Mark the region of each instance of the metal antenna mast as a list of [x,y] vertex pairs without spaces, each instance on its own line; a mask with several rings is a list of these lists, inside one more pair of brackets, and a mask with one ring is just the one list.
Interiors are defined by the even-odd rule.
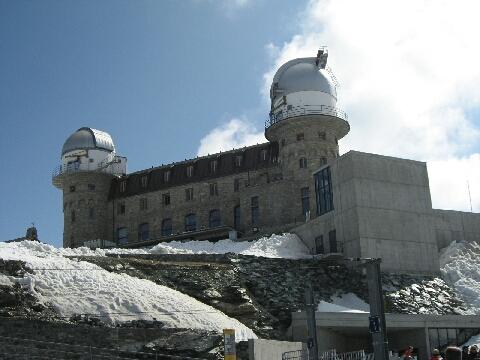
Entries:
[[469,198],[470,206],[470,210],[473,214],[473,210],[472,203],[471,194],[470,189],[469,182],[467,179],[467,186]]

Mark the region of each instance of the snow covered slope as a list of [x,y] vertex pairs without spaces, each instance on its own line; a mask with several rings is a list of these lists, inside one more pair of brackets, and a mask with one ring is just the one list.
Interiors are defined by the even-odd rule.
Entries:
[[468,313],[476,314],[480,314],[480,245],[475,242],[452,242],[449,246],[441,251],[440,258],[440,265],[442,274],[446,282],[455,288],[458,295],[465,303],[470,308]]
[[[77,314],[90,314],[110,324],[135,320],[160,320],[166,327],[214,330],[219,332],[225,328],[235,328],[238,341],[256,337],[253,331],[235,319],[182,293],[165,286],[158,285],[151,281],[137,278],[124,274],[115,274],[88,262],[69,259],[62,255],[70,252],[57,249],[52,246],[29,241],[24,241],[19,243],[0,243],[0,258],[7,260],[18,260],[26,262],[27,267],[33,270],[22,278],[7,277],[10,280],[24,284],[39,300],[52,305],[60,315],[68,317]],[[2,275],[2,284],[8,280]]]
[[175,241],[159,244],[150,249],[99,249],[94,251],[84,247],[72,249],[61,249],[57,250],[60,254],[68,256],[96,256],[108,254],[209,254],[216,254],[233,253],[271,258],[282,258],[297,259],[310,257],[308,249],[296,235],[292,234],[284,234],[282,235],[273,235],[269,237],[264,237],[254,241],[236,242],[229,240],[221,240],[216,242],[204,241],[189,241],[183,242]]

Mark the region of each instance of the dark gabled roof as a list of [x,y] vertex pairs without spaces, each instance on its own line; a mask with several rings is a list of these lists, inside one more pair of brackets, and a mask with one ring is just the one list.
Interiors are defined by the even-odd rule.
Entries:
[[[110,192],[110,198],[121,198],[178,186],[217,178],[259,169],[271,167],[277,165],[278,152],[278,143],[274,142],[265,143],[201,157],[161,166],[132,173],[120,178],[113,180]],[[211,162],[217,160],[217,171],[211,172]],[[193,166],[193,176],[187,177],[187,167]],[[170,170],[170,178],[168,182],[164,182],[164,173]],[[235,160],[239,155],[241,158],[241,166],[235,166]],[[141,178],[147,177],[147,186],[143,188]],[[122,182],[126,183],[125,191],[121,192],[120,187]],[[262,154],[266,154],[266,160],[262,160]]]

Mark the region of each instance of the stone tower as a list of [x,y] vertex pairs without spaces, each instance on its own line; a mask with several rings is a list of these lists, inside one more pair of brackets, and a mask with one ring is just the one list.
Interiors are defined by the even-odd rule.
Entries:
[[[315,185],[313,179],[312,173],[339,156],[338,140],[344,137],[349,131],[350,127],[345,113],[336,107],[337,97],[335,83],[326,68],[328,54],[325,49],[320,49],[316,57],[294,59],[282,65],[276,73],[273,79],[270,92],[271,104],[270,116],[265,125],[265,136],[268,140],[279,144],[279,160],[284,178],[289,179],[290,187],[289,193],[282,194],[293,199],[314,194]],[[306,193],[296,194],[300,191]]]
[[109,216],[114,209],[109,209],[108,200],[111,182],[117,176],[126,175],[126,157],[116,156],[114,144],[111,137],[108,133],[86,127],[79,129],[70,136],[63,145],[61,157],[61,164],[54,170],[52,181],[55,186],[63,191],[63,202],[64,222],[63,247],[76,247],[84,245],[84,241],[97,240],[112,240],[113,232],[109,225]]

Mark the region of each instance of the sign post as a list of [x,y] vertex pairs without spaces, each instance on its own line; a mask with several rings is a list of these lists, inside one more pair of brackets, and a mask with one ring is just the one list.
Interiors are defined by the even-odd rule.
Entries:
[[223,330],[224,342],[224,360],[236,360],[236,351],[235,334],[235,330],[233,329],[225,329]]

